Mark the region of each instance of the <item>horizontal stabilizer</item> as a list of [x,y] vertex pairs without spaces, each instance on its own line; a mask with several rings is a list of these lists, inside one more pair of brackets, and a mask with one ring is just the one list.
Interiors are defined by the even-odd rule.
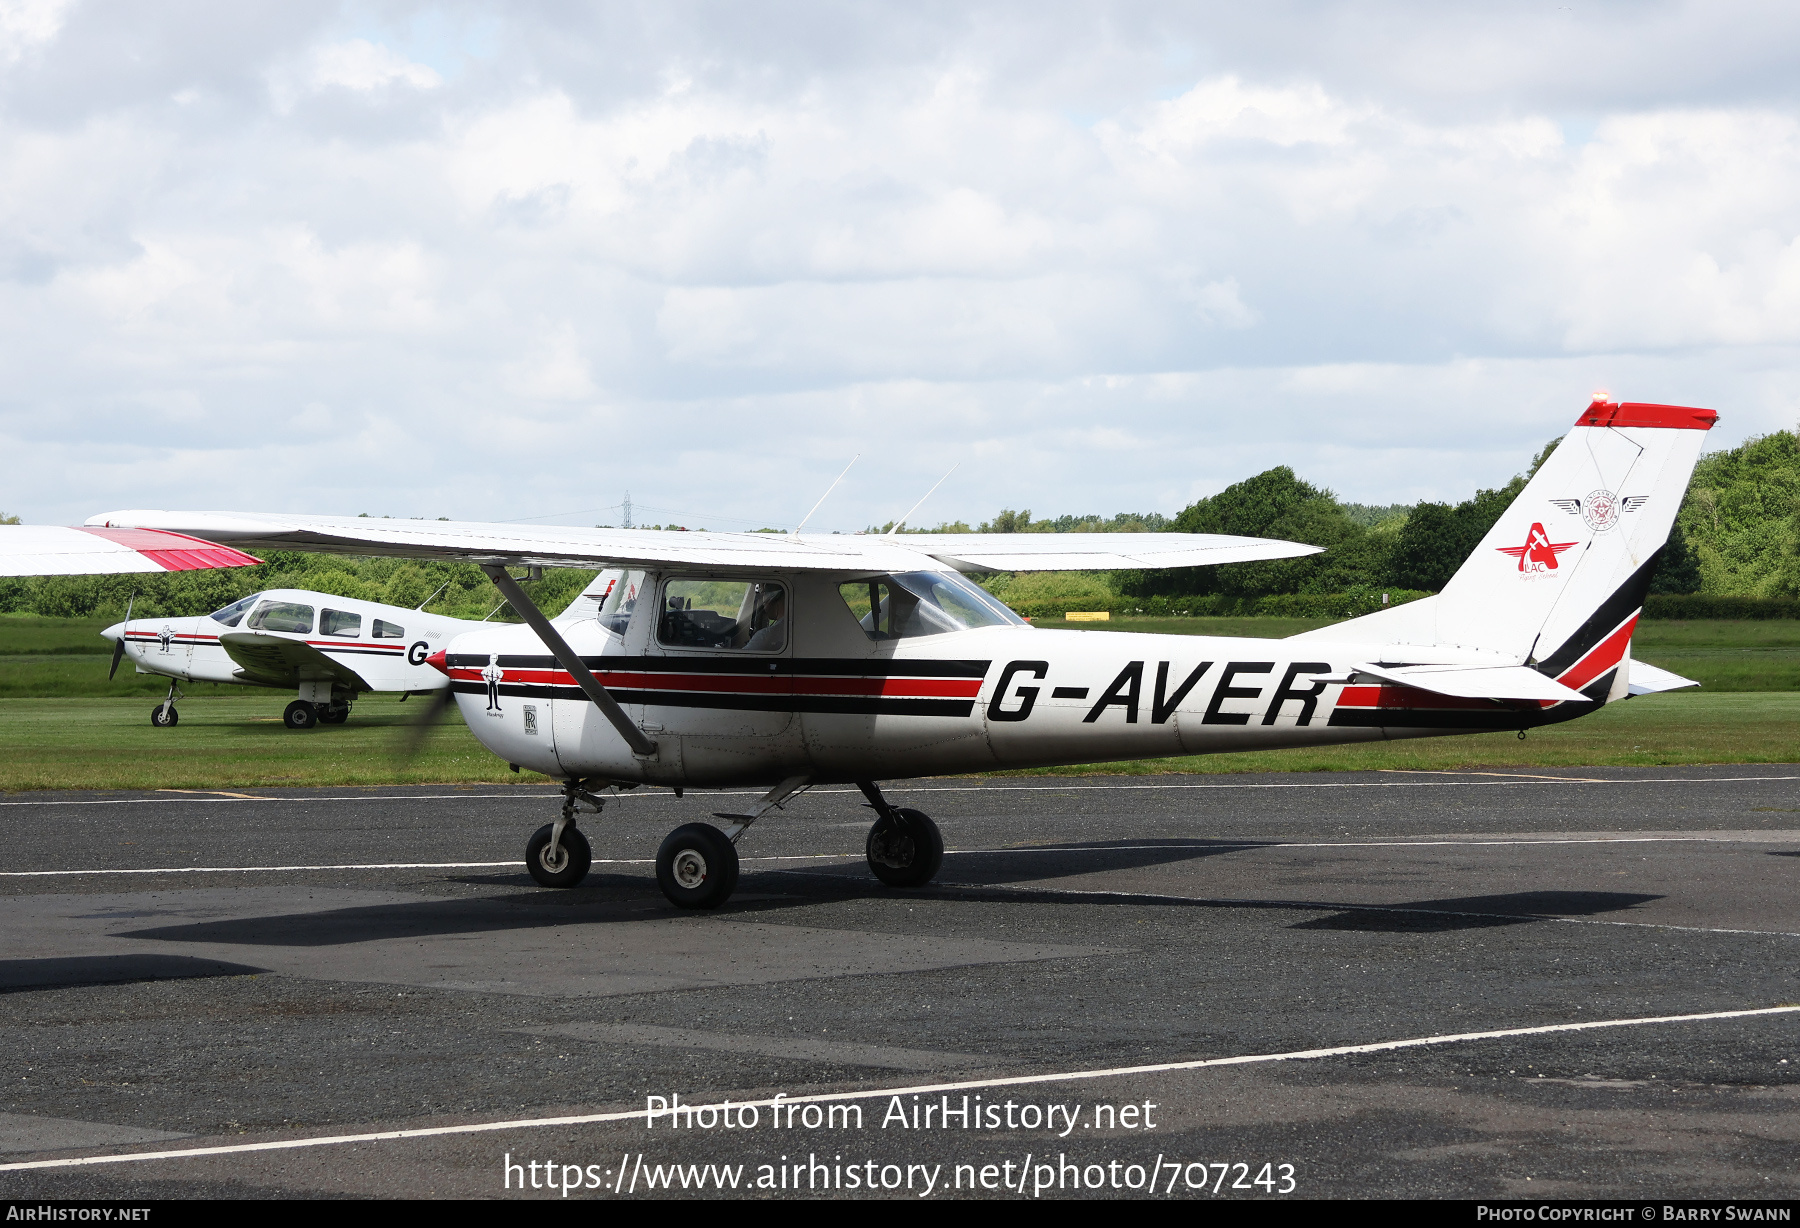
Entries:
[[229,547],[172,532],[130,528],[0,525],[0,576],[155,574],[176,571],[257,565],[261,560]]
[[1633,658],[1629,663],[1629,693],[1634,696],[1673,690],[1701,684]]
[[284,686],[294,685],[299,682],[331,680],[359,690],[372,690],[368,683],[353,670],[304,642],[251,631],[229,631],[220,635],[221,648],[240,666],[251,680]]
[[1353,672],[1439,694],[1462,698],[1529,701],[1590,702],[1588,697],[1526,666],[1415,665],[1411,666],[1384,666],[1357,664]]

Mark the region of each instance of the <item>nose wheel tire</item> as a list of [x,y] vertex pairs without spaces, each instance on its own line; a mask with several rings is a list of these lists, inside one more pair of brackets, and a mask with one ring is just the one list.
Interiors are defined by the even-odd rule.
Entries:
[[306,729],[314,727],[318,720],[318,715],[314,704],[306,701],[296,700],[288,705],[284,712],[284,724],[291,729]]
[[891,887],[917,887],[929,882],[939,871],[944,850],[941,834],[935,823],[920,811],[902,808],[893,811],[893,818],[880,817],[871,828],[866,845],[866,856],[871,870],[880,881]]
[[554,854],[550,847],[554,825],[546,824],[534,833],[527,844],[526,862],[529,873],[540,886],[555,888],[564,888],[576,886],[587,874],[591,866],[591,848],[583,833],[571,824],[565,827]]
[[159,704],[151,711],[151,725],[158,727],[171,727],[177,725],[179,720],[178,710],[172,705]]
[[722,831],[706,823],[691,823],[678,828],[667,837],[658,850],[656,868],[658,884],[668,900],[679,907],[693,909],[714,908],[725,902],[735,889],[739,875],[739,861],[735,847]]

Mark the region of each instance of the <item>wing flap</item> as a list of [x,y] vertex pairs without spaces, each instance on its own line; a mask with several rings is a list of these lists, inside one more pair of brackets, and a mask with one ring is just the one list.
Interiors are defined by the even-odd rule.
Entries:
[[1526,666],[1518,665],[1504,666],[1430,665],[1423,666],[1356,664],[1353,672],[1451,697],[1479,699],[1566,702],[1572,701],[1589,702],[1589,697]]
[[155,574],[176,571],[257,565],[261,560],[227,546],[181,534],[134,527],[130,528],[0,525],[0,576]]
[[221,634],[220,643],[227,654],[253,679],[277,685],[295,685],[302,681],[332,680],[360,690],[373,690],[369,683],[353,670],[304,642],[257,632],[234,631]]

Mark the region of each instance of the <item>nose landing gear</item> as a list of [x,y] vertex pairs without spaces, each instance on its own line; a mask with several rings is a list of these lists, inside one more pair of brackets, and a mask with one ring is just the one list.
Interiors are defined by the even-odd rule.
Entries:
[[527,844],[525,860],[528,872],[540,886],[555,888],[567,888],[576,886],[590,871],[592,858],[591,848],[584,834],[575,825],[578,802],[586,802],[597,816],[602,812],[606,798],[594,792],[593,788],[604,788],[609,782],[600,779],[572,780],[564,781],[561,816],[553,823],[545,825],[533,833]]
[[171,682],[168,695],[164,702],[152,708],[151,719],[152,725],[158,727],[172,727],[178,724],[179,715],[174,703],[177,698],[185,698],[185,694],[179,691],[175,683]]

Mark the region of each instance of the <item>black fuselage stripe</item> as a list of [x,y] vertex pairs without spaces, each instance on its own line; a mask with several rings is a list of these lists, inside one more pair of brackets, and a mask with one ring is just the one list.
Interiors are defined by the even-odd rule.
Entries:
[[[583,664],[592,671],[777,676],[914,677],[981,679],[985,677],[992,662],[964,660],[872,660],[815,658],[771,660],[765,657],[740,659],[720,656],[596,656],[582,658]],[[560,670],[560,663],[551,655],[499,655],[498,666],[503,669]],[[490,664],[489,654],[451,654],[446,657],[447,667],[482,668]]]

